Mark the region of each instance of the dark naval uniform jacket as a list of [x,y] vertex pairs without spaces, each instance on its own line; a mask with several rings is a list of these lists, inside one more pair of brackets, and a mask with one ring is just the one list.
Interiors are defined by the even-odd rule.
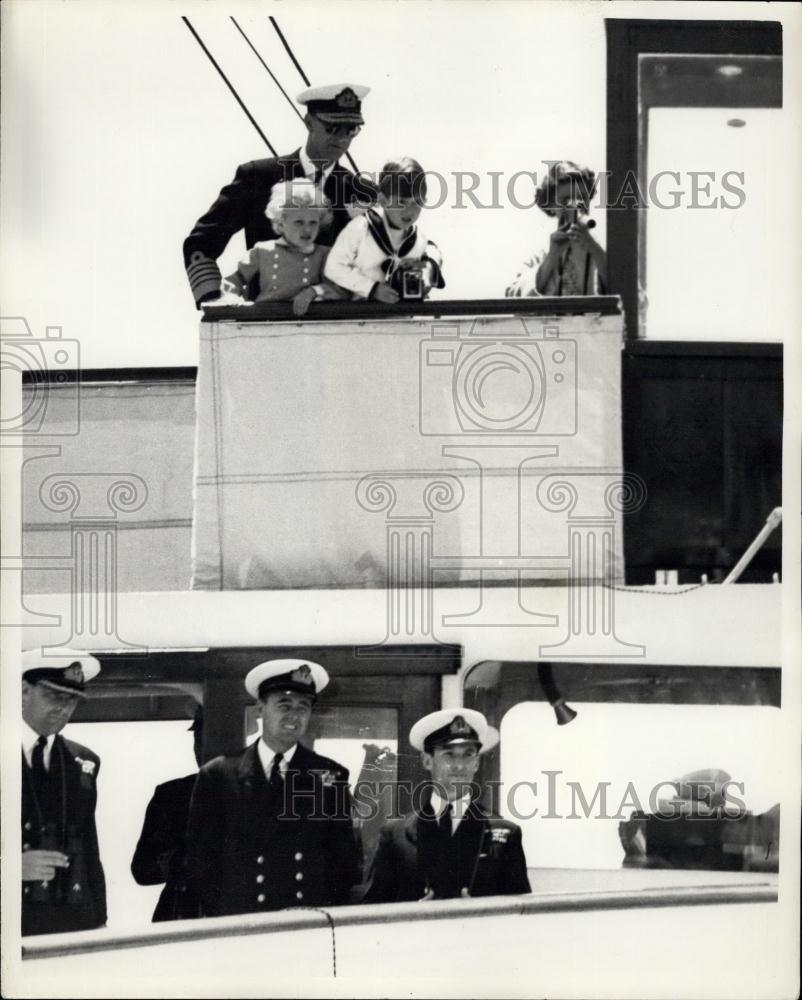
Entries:
[[153,885],[165,883],[152,918],[154,922],[195,917],[200,916],[199,899],[186,880],[186,830],[192,793],[198,775],[194,773],[158,785],[147,807],[143,826],[131,865],[131,872],[139,885]]
[[472,801],[454,833],[445,835],[429,805],[405,817],[389,821],[382,830],[370,877],[369,887],[362,901],[366,903],[414,901],[432,892],[435,898],[455,898],[467,891],[470,896],[525,894],[531,891],[521,839],[521,830],[517,825],[485,812],[476,801]]
[[287,769],[282,795],[268,785],[255,743],[236,755],[216,758],[201,768],[192,797],[187,835],[187,861],[190,880],[198,892],[204,916],[276,910],[289,907],[330,906],[349,902],[349,890],[359,879],[356,843],[353,829],[347,770],[337,763],[298,744]]
[[[213,205],[196,223],[183,245],[184,263],[197,306],[208,298],[214,298],[220,293],[221,273],[216,262],[233,235],[243,229],[248,250],[256,243],[274,239],[278,236],[265,214],[272,187],[277,183],[305,177],[299,150],[281,157],[255,160],[239,166],[232,182],[223,188]],[[350,220],[346,207],[355,195],[364,201],[374,197],[370,184],[337,164],[324,183],[323,191],[332,203],[333,221],[319,233],[317,243],[330,247],[338,234]]]
[[80,744],[57,735],[51,748],[49,769],[43,788],[36,789],[31,769],[22,753],[22,793],[21,814],[23,851],[36,849],[61,851],[69,856],[69,867],[57,870],[54,878],[47,883],[28,881],[22,882],[22,936],[92,929],[106,924],[106,886],[99,855],[95,818],[97,795],[96,785],[100,762],[98,756]]

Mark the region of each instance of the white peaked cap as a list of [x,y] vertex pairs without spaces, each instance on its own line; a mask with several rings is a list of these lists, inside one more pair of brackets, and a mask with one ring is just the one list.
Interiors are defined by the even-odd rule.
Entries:
[[[244,683],[246,690],[250,696],[258,700],[261,687],[263,695],[273,690],[297,691],[315,697],[329,684],[329,674],[320,664],[304,659],[286,658],[265,661],[252,668],[246,676]],[[266,680],[271,683],[264,687]]]
[[428,752],[436,746],[451,746],[468,743],[478,744],[480,754],[490,750],[498,743],[499,737],[498,731],[488,723],[483,714],[475,710],[463,708],[438,710],[423,717],[412,728],[409,735],[410,742],[415,749]]

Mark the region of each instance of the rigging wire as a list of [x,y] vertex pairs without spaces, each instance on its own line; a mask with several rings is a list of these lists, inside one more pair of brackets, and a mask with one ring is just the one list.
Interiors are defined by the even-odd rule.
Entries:
[[296,105],[267,64],[237,21],[234,17],[230,15],[230,19],[239,32],[278,88],[289,104],[299,119],[303,122],[303,116],[298,109]]
[[279,155],[253,117],[234,87],[208,49],[189,20],[186,16],[182,16],[182,19],[194,37],[205,54],[222,78],[225,83],[251,123],[267,146],[274,157]]
[[[293,63],[306,86],[311,87],[310,81],[304,72],[279,26],[276,20],[272,15],[268,17],[289,57]],[[360,173],[356,163],[350,152],[346,152],[346,156],[351,166],[356,174]]]
[[301,67],[274,17],[270,15],[269,19],[280,39],[286,51],[299,73],[303,81],[307,87],[311,87],[311,83]]

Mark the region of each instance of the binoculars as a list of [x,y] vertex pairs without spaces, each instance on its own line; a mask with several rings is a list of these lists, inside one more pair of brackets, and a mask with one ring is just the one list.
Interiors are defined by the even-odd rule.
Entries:
[[67,855],[70,864],[65,868],[57,868],[53,878],[46,882],[30,882],[30,901],[36,903],[80,904],[83,898],[85,878],[85,869],[80,837],[73,831],[68,830],[67,836],[63,838],[49,828],[40,837],[39,850],[58,851]]

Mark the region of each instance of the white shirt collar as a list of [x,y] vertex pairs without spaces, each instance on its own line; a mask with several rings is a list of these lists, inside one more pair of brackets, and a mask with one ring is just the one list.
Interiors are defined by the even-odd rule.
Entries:
[[[40,735],[36,732],[22,719],[22,748],[29,766],[31,763],[32,751]],[[45,767],[49,766],[49,759],[55,737],[55,734],[50,734],[47,738],[44,750],[44,755]]]
[[[275,754],[260,737],[258,741],[258,745],[257,752],[266,777],[269,776]],[[289,763],[292,759],[297,748],[297,743],[283,754],[283,758],[279,765],[280,773],[285,774]]]
[[[317,169],[314,162],[310,158],[304,146],[300,153],[300,161],[306,178],[313,180]],[[323,181],[325,182],[333,171],[335,163],[327,164],[323,169]]]
[[[471,801],[470,791],[458,799],[451,802],[452,808],[452,820],[458,820],[462,818],[467,811]],[[431,801],[432,809],[436,817],[440,816],[446,808],[449,803],[449,801],[442,798],[434,788],[431,795]]]

